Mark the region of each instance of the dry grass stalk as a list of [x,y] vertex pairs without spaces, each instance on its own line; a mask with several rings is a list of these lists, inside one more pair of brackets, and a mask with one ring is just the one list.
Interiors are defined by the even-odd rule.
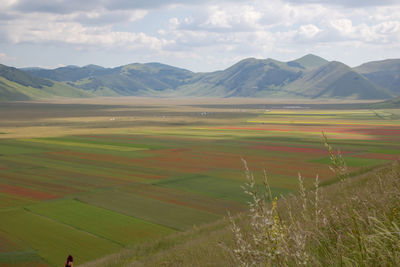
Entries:
[[257,186],[253,176],[248,169],[246,161],[242,160],[245,166],[247,180],[244,191],[252,197],[252,201],[249,205],[249,215],[247,224],[243,222],[238,226],[231,217],[231,229],[234,240],[233,255],[237,263],[243,266],[330,266],[400,266],[400,168],[398,162],[394,164],[391,170],[384,169],[372,176],[356,179],[347,179],[347,167],[340,152],[334,152],[323,133],[324,145],[328,149],[331,161],[331,168],[342,181],[337,185],[330,186],[329,190],[321,190],[317,174],[312,191],[307,191],[300,173],[298,177],[299,183],[299,195],[279,201],[271,195],[266,174],[264,184],[265,188],[261,191]]

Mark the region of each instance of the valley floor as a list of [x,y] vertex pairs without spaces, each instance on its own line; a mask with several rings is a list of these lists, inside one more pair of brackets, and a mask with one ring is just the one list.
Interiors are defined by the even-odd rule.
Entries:
[[[335,182],[335,176],[329,169],[329,155],[323,145],[321,132],[325,133],[334,147],[340,149],[347,163],[350,175],[355,176],[383,166],[397,159],[400,154],[400,109],[373,109],[365,108],[369,103],[342,103],[260,101],[255,99],[183,99],[177,100],[136,98],[108,99],[55,100],[51,102],[5,102],[0,105],[0,232],[0,265],[15,266],[27,264],[34,266],[58,266],[69,253],[75,256],[77,265],[92,261],[114,253],[109,259],[119,258],[124,262],[147,262],[146,255],[163,258],[167,265],[185,260],[173,253],[185,250],[184,256],[202,262],[205,257],[215,260],[216,265],[233,257],[224,250],[215,249],[209,256],[209,242],[229,241],[230,233],[224,220],[229,212],[235,216],[247,210],[247,203],[250,199],[240,187],[245,181],[242,157],[247,161],[256,178],[256,183],[261,185],[264,168],[269,173],[272,196],[284,196],[298,191],[297,173],[301,171],[307,189],[313,186],[315,175],[319,174],[321,184],[326,185]],[[165,248],[173,259],[162,253]]]

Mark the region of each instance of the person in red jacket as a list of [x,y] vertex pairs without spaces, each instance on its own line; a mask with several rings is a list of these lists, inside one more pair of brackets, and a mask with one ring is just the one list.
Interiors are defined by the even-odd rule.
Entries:
[[73,258],[70,254],[67,258],[67,260],[65,264],[65,267],[72,267],[73,265]]

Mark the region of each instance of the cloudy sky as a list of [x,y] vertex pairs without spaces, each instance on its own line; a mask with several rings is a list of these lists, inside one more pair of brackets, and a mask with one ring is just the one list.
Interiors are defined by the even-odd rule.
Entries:
[[26,67],[37,66],[51,68],[67,65],[82,65],[93,64],[111,67],[137,62],[159,62],[196,71],[211,71],[225,68],[246,57],[269,58],[285,61],[297,58],[309,53],[316,54],[330,60],[337,60],[353,66],[369,61],[390,58],[400,58],[400,0],[256,0],[252,1],[238,0],[58,0],[0,0],[0,63],[17,67]]

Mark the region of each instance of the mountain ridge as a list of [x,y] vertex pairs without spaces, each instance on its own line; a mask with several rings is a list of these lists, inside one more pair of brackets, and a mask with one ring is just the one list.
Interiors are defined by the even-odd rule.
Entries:
[[400,59],[385,59],[387,60],[374,61],[365,63],[355,68],[354,69],[378,85],[387,88],[396,94],[400,96]]
[[91,93],[83,91],[77,88],[73,87],[54,81],[33,76],[26,72],[13,67],[10,67],[0,64],[0,100],[2,101],[19,100],[28,100],[44,98],[63,97],[89,97],[93,96]]
[[[42,84],[49,88],[54,84],[58,87],[64,86],[63,90],[74,88],[76,93],[88,96],[116,96],[193,97],[245,97],[292,98],[340,98],[363,99],[389,99],[394,96],[400,95],[400,59],[392,59],[365,63],[355,68],[350,67],[338,61],[328,61],[311,53],[297,59],[285,62],[270,58],[264,59],[246,58],[223,70],[208,72],[197,73],[184,69],[156,62],[144,63],[133,63],[112,68],[108,68],[91,64],[82,67],[74,66],[69,66],[52,69],[34,68],[17,69],[10,67],[11,73],[18,73],[19,80],[13,81],[22,86],[31,87]],[[12,74],[2,75],[0,67],[0,77],[13,82]],[[0,96],[5,89],[0,86]],[[62,95],[69,95],[65,91]],[[7,91],[11,90],[9,84]]]

